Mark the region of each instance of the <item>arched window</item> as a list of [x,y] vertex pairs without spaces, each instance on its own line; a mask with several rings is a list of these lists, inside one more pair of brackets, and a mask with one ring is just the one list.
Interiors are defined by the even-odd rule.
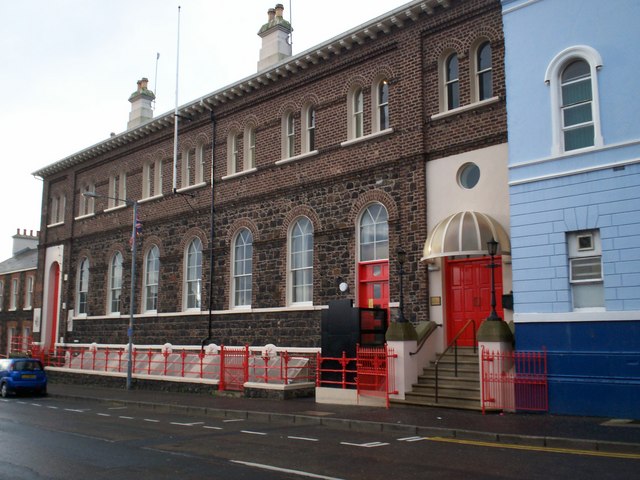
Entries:
[[313,299],[313,226],[310,220],[305,217],[301,217],[293,225],[290,231],[290,239],[289,248],[290,254],[289,269],[290,303],[295,304],[304,303],[311,304]]
[[352,120],[353,128],[353,137],[356,138],[362,137],[364,133],[364,125],[363,108],[364,104],[363,89],[357,89],[354,93],[352,98],[353,106]]
[[120,252],[116,252],[112,257],[110,264],[109,275],[108,306],[108,313],[113,314],[120,314],[122,285],[123,265],[123,257]]
[[256,167],[256,134],[254,126],[249,126],[245,128],[244,137],[245,142],[244,149],[244,170],[248,170],[252,169]]
[[145,260],[144,285],[144,300],[143,298],[144,311],[149,312],[153,312],[157,311],[158,301],[159,274],[160,264],[160,255],[159,248],[154,244],[151,249],[147,252]]
[[545,74],[545,81],[550,87],[550,95],[552,115],[552,155],[584,148],[604,145],[601,130],[599,110],[598,81],[598,70],[602,65],[602,59],[598,52],[589,46],[581,45],[565,49],[554,58],[549,65]]
[[390,128],[389,113],[389,83],[385,78],[378,83],[376,90],[377,90],[376,105],[376,115],[377,121],[376,123],[378,131],[382,131]]
[[252,298],[252,263],[253,251],[252,244],[253,240],[251,232],[248,229],[244,228],[236,235],[233,247],[233,287],[233,306],[238,307],[250,307]]
[[492,97],[492,62],[491,47],[490,42],[486,41],[480,44],[476,52],[476,78],[477,100],[479,101],[486,100]]
[[121,171],[115,173],[110,176],[109,181],[108,208],[113,208],[126,205],[126,198],[127,194],[126,183],[126,171]]
[[204,173],[205,169],[205,158],[204,154],[205,146],[203,142],[198,142],[195,152],[195,183],[198,184],[205,182],[205,177]]
[[587,62],[583,60],[573,60],[562,71],[560,85],[561,93],[562,126],[565,151],[592,146],[594,145],[594,128],[592,108],[593,96],[590,68]]
[[89,274],[89,261],[87,257],[83,257],[78,268],[77,283],[76,310],[78,315],[86,315],[88,310],[88,296]]
[[185,261],[184,304],[184,309],[201,309],[201,292],[202,270],[202,244],[199,238],[195,238],[189,244],[185,252]]
[[156,196],[160,196],[162,193],[162,162],[161,158],[156,160],[151,160],[146,162],[143,167],[143,179],[142,198],[150,198]]
[[295,156],[295,120],[293,112],[289,112],[286,116],[286,143],[285,158],[289,158]]
[[375,203],[366,208],[361,218],[360,223],[360,252],[359,256],[361,262],[377,260],[388,259],[389,246],[388,227],[388,214],[386,208],[381,204]]
[[444,64],[445,72],[445,84],[446,106],[447,110],[451,110],[459,107],[460,105],[459,85],[458,60],[457,54],[453,53],[447,57]]
[[236,131],[232,131],[229,135],[227,141],[227,175],[232,175],[238,172],[239,166],[239,135]]
[[314,151],[316,148],[315,143],[316,121],[316,111],[314,107],[310,105],[303,112],[303,114],[305,121],[304,127],[305,133],[303,140],[303,146],[302,144],[303,153],[308,153]]

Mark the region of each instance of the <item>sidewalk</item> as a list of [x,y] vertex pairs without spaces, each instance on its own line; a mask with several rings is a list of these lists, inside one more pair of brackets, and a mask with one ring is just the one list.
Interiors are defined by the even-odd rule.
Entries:
[[640,454],[640,423],[605,418],[560,416],[545,414],[487,414],[453,409],[400,406],[393,406],[389,409],[369,407],[317,404],[313,398],[284,400],[256,399],[144,390],[131,390],[91,386],[70,385],[50,382],[48,389],[50,396],[101,402],[115,402],[185,413],[204,414],[219,417],[242,418],[266,421],[284,421],[309,424],[316,423],[332,428],[366,431],[387,431],[409,436],[415,435],[445,437],[468,440],[546,447],[622,453]]

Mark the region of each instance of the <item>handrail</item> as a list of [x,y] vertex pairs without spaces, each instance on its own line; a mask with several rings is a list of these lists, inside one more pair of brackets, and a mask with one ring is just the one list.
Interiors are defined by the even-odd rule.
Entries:
[[412,356],[418,354],[426,342],[427,339],[435,332],[438,327],[442,327],[442,324],[435,324],[435,327],[431,329],[424,335],[423,336],[418,343],[417,348],[415,352],[409,352],[410,356]]
[[438,369],[440,360],[445,356],[452,346],[454,346],[454,374],[456,378],[458,375],[458,357],[457,352],[458,347],[457,343],[458,339],[462,334],[471,324],[473,327],[473,343],[474,353],[477,353],[477,346],[476,327],[475,320],[470,319],[456,335],[443,352],[439,355],[434,364],[435,366],[435,403],[438,403],[439,382],[438,381]]

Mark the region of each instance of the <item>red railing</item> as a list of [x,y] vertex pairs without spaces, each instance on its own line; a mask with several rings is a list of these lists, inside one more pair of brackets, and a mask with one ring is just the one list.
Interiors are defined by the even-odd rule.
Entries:
[[[219,390],[242,390],[246,382],[287,385],[298,383],[315,383],[316,354],[318,349],[308,348],[299,348],[283,349],[270,345],[266,347],[230,347],[213,345],[203,350],[197,346],[175,347],[168,344],[161,346],[134,346],[132,353],[132,374],[138,377],[176,377],[203,380],[217,381]],[[16,348],[14,352],[40,358],[46,366],[106,374],[111,373],[126,374],[128,365],[128,345],[106,345],[90,344],[57,345],[51,350],[44,350],[37,344],[30,342],[27,348]],[[23,344],[16,339],[16,345]]]
[[356,358],[349,358],[344,351],[341,357],[322,357],[319,353],[317,360],[317,380],[316,385],[320,387],[325,386],[344,389],[355,388],[358,395],[381,397],[385,399],[387,409],[389,405],[389,395],[398,393],[395,389],[394,374],[394,361],[397,356],[393,351],[386,346],[380,347],[369,347],[365,348],[358,345],[356,349]]
[[483,414],[488,409],[519,411],[548,411],[547,357],[546,351],[538,352],[495,352],[487,350],[483,347],[481,352],[482,408]]

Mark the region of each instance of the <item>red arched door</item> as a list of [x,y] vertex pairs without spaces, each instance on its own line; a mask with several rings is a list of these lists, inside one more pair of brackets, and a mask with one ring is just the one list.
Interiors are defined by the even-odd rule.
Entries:
[[[477,329],[491,312],[491,270],[488,266],[491,262],[490,257],[476,258],[446,261],[446,319],[447,343],[451,342],[453,339],[469,320],[474,319]],[[504,318],[502,306],[502,271],[501,258],[496,256],[495,279],[496,301],[496,312],[500,317]],[[469,328],[460,336],[458,346],[473,346],[473,330]]]

